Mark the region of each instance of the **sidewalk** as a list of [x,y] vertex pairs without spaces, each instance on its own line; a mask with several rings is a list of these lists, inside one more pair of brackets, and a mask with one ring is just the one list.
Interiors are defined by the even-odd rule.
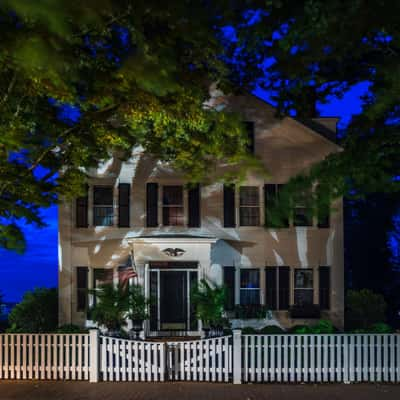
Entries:
[[84,382],[76,382],[10,381],[0,382],[0,400],[7,400],[23,399],[32,400],[113,400],[231,400],[297,400],[301,399],[314,400],[336,400],[340,399],[367,400],[394,400],[400,399],[400,385],[355,384],[349,385],[342,384],[308,385],[287,384],[283,385],[273,384],[266,385],[258,384],[244,384],[240,385],[200,383],[107,383],[103,382],[95,384]]

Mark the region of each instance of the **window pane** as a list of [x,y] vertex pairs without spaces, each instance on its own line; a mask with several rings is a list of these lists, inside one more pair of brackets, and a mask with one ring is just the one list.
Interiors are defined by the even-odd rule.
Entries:
[[98,187],[94,187],[93,196],[93,204],[96,205],[112,205],[113,203],[113,188],[111,187],[104,187],[96,186]]
[[258,226],[259,224],[260,216],[259,211],[259,207],[241,207],[240,210],[240,225],[243,226]]
[[242,269],[240,272],[240,287],[243,288],[251,289],[255,288],[259,288],[259,270],[257,269]]
[[94,225],[97,226],[112,226],[113,224],[113,207],[111,206],[94,206],[93,211]]
[[295,273],[295,288],[299,288],[303,289],[308,288],[313,288],[313,271],[308,269],[309,270],[296,270]]
[[260,291],[259,289],[255,289],[249,290],[241,289],[240,292],[240,304],[243,305],[247,305],[260,304]]
[[164,207],[163,210],[163,225],[168,226],[182,226],[183,224],[184,214],[183,207]]
[[305,207],[296,207],[294,211],[294,221],[293,219],[294,226],[313,226],[312,215],[309,209]]
[[166,205],[183,205],[183,190],[182,186],[164,186],[163,189],[163,204]]
[[240,187],[240,206],[258,206],[259,204],[259,191],[258,187],[246,186],[242,187]]

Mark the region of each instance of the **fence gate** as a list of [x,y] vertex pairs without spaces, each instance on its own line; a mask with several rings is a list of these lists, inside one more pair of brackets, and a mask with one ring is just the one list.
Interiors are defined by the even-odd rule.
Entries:
[[224,337],[187,341],[167,342],[167,376],[169,380],[180,381],[199,381],[226,382],[230,381],[232,373],[232,336],[224,336]]
[[104,381],[162,381],[166,380],[228,382],[232,373],[232,345],[230,336],[207,339],[188,341],[164,342],[136,341],[101,336],[100,341],[100,378]]
[[160,342],[137,341],[100,336],[100,378],[104,381],[164,381],[165,377],[166,343]]

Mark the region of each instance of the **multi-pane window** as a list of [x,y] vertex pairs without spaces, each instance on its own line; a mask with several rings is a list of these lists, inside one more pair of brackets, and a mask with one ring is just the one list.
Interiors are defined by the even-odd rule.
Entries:
[[294,274],[294,302],[296,306],[306,306],[314,304],[313,297],[313,269],[295,269]]
[[240,272],[240,305],[249,305],[260,304],[260,276],[259,269],[242,269]]
[[265,223],[267,227],[274,228],[285,228],[289,227],[289,214],[288,210],[282,209],[282,210],[277,207],[282,200],[283,203],[287,203],[287,199],[284,199],[282,193],[284,186],[283,184],[266,184],[264,187],[265,207],[266,207]]
[[183,186],[164,186],[163,189],[163,225],[168,226],[182,226],[184,223],[184,216],[183,193]]
[[295,196],[294,202],[295,204],[293,212],[293,226],[313,226],[313,217],[311,208],[307,206],[309,193],[307,192],[300,193]]
[[113,226],[113,187],[107,186],[95,186],[93,192],[93,222],[94,226]]
[[294,209],[293,218],[293,225],[296,226],[301,226],[306,227],[311,226],[313,225],[312,214],[310,209],[302,205],[296,205]]
[[252,186],[240,186],[239,198],[240,220],[240,226],[258,226],[260,222],[259,188]]

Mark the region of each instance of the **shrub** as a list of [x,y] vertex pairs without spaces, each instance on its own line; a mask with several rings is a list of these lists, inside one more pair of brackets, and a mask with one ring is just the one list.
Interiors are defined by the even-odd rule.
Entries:
[[261,334],[284,334],[285,332],[283,329],[276,325],[268,325],[270,326],[266,326],[260,329],[259,332]]
[[293,326],[290,330],[291,333],[300,334],[331,334],[337,331],[336,330],[331,321],[327,320],[319,320],[317,324],[308,326],[304,325],[301,325]]
[[63,334],[72,333],[86,333],[89,331],[86,329],[73,324],[64,324],[66,325],[59,326],[56,330],[57,333],[65,333]]
[[36,288],[35,290],[26,292],[23,297],[22,301],[15,306],[9,315],[9,320],[10,328],[6,331],[12,333],[27,332],[31,333],[52,332],[56,330],[58,323],[58,297],[56,289],[40,288]]
[[292,327],[291,327],[289,331],[290,333],[299,334],[309,334],[311,333],[311,329],[309,326],[303,325],[296,325]]
[[251,327],[244,327],[242,330],[242,334],[257,334],[257,332],[255,328]]
[[394,329],[389,325],[385,323],[381,322],[380,323],[376,323],[371,326],[370,331],[370,332],[375,333],[393,333],[394,331]]
[[266,314],[268,310],[267,306],[256,304],[252,304],[254,305],[249,304],[251,305],[236,305],[235,308],[235,317],[239,319],[262,319],[266,318]]
[[385,313],[386,311],[386,303],[383,296],[375,293],[367,289],[363,289],[359,291],[350,290],[347,294],[346,301],[346,329],[352,330],[357,329],[362,329],[364,330],[369,328],[374,324],[386,321]]
[[191,296],[196,312],[196,316],[202,321],[205,327],[227,326],[227,321],[223,316],[227,293],[225,286],[211,286],[204,278],[199,284],[192,289]]
[[125,286],[119,285],[116,287],[112,284],[104,284],[98,289],[91,291],[96,297],[96,303],[90,310],[90,318],[101,326],[105,326],[108,331],[120,331],[122,327],[126,325],[126,318],[129,307],[129,294]]
[[310,333],[321,334],[330,334],[335,333],[336,329],[332,323],[331,321],[321,319],[317,324],[310,327]]

